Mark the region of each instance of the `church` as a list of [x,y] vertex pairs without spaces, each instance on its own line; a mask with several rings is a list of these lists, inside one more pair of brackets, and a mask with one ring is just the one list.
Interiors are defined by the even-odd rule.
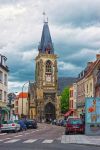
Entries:
[[29,115],[32,120],[32,118],[36,118],[39,120],[46,119],[44,120],[48,121],[51,119],[53,120],[59,118],[61,113],[60,110],[60,101],[58,91],[58,75],[57,60],[57,56],[54,52],[54,49],[50,32],[48,24],[48,21],[44,21],[44,23],[42,33],[41,40],[38,47],[38,54],[35,59],[35,81],[34,83],[30,82],[29,85]]

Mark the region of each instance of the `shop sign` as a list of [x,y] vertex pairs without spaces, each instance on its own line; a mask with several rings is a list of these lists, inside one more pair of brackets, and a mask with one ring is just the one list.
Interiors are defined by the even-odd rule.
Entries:
[[85,105],[85,132],[86,134],[95,135],[100,135],[100,98],[93,98],[89,97],[91,98],[86,98]]

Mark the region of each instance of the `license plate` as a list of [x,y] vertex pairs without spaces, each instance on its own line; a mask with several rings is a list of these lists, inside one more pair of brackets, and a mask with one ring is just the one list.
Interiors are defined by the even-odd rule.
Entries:
[[72,128],[80,128],[76,126],[75,126]]

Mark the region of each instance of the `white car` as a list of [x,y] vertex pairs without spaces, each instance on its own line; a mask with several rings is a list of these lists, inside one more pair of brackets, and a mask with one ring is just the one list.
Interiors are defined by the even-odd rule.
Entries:
[[1,132],[10,132],[11,131],[16,132],[20,131],[20,124],[17,123],[17,121],[8,120],[10,121],[6,121],[2,124],[1,125]]

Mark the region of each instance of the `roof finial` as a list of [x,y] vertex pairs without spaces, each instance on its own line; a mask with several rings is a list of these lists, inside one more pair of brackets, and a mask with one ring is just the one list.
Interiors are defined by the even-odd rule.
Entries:
[[43,13],[43,21],[45,24],[45,17],[46,13],[44,11]]

